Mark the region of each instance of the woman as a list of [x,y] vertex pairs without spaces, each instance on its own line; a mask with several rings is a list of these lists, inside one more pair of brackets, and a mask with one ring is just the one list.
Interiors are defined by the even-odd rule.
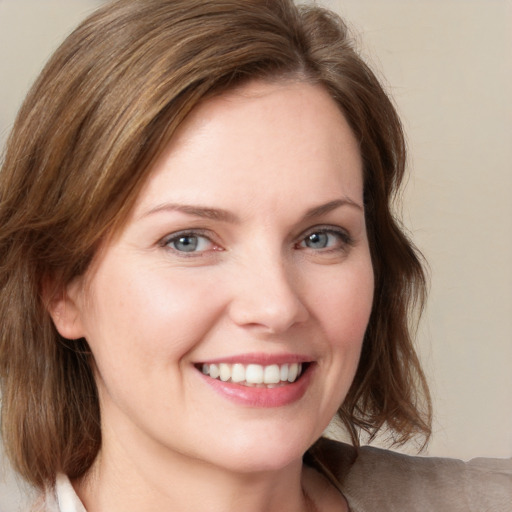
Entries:
[[463,480],[471,486],[476,510],[491,505],[505,511],[510,498],[510,470],[408,458],[326,441],[320,436],[336,413],[357,447],[361,430],[372,435],[387,427],[397,443],[431,432],[428,390],[409,335],[409,314],[423,301],[424,277],[419,257],[391,214],[390,205],[404,174],[405,150],[399,118],[379,83],[354,50],[343,23],[328,12],[314,7],[298,9],[289,1],[205,1],[123,0],[111,3],[84,22],[53,56],[24,103],[9,141],[0,183],[1,327],[2,427],[6,448],[16,469],[43,493],[39,509],[68,511],[193,510],[303,511],[423,510],[468,510],[468,499],[459,499]]

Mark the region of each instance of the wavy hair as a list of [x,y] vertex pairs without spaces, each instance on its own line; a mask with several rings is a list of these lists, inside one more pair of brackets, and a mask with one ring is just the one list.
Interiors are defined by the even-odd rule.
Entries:
[[374,302],[357,374],[338,415],[357,445],[361,430],[373,435],[387,427],[399,443],[415,434],[430,435],[430,403],[427,386],[411,338],[411,313],[424,302],[425,278],[420,257],[392,212],[392,204],[404,176],[406,149],[400,120],[382,85],[360,56],[344,22],[333,13],[315,6],[296,7],[291,0],[117,0],[106,5],[83,22],[55,52],[28,94],[9,137],[0,176],[0,378],[2,393],[2,432],[7,453],[19,473],[38,488],[52,483],[58,471],[77,479],[89,469],[101,445],[100,411],[87,340],[71,341],[58,336],[43,299],[43,288],[51,281],[58,290],[86,270],[102,240],[123,225],[157,157],[187,114],[201,101],[252,80],[302,80],[323,85],[344,114],[358,140],[364,164],[364,197],[369,241],[375,277]]

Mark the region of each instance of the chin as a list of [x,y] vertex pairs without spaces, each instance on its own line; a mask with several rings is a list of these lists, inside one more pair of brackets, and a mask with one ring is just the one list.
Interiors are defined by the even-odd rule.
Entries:
[[301,464],[303,455],[322,433],[316,437],[304,436],[290,436],[288,431],[280,435],[258,436],[253,438],[235,439],[231,438],[229,446],[223,446],[218,442],[214,453],[210,452],[211,457],[210,461],[216,465],[224,467],[228,471],[239,473],[277,472],[296,463]]
[[276,457],[275,452],[269,454],[263,447],[262,451],[266,457],[259,454],[255,457],[249,453],[245,454],[242,458],[237,457],[234,461],[233,458],[227,465],[225,460],[223,466],[228,471],[233,473],[242,474],[272,473],[280,471],[294,464],[301,464],[303,453],[286,454],[282,454]]

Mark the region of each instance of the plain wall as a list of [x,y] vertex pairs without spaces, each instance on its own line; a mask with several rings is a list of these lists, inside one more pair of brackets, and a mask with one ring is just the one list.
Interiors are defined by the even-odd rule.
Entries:
[[[422,1],[400,0],[323,0],[324,4],[343,14],[360,36],[362,49],[370,63],[385,80],[402,116],[409,141],[411,175],[404,197],[404,219],[416,243],[425,255],[431,267],[431,293],[418,338],[419,350],[432,387],[435,415],[434,436],[426,454],[467,458],[478,456],[512,456],[512,172],[512,2],[508,0],[436,0]],[[24,95],[50,53],[76,23],[101,2],[90,0],[0,0],[0,146],[2,145]],[[7,473],[6,482],[0,484],[0,512],[13,512],[19,499],[17,487]]]

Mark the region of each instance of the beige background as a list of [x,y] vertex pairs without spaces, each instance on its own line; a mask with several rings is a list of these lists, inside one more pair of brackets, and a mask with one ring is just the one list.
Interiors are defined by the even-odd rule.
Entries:
[[[512,456],[512,123],[512,0],[322,0],[324,4],[344,14],[359,35],[364,53],[377,72],[384,76],[404,121],[409,140],[411,177],[405,194],[404,218],[417,243],[428,259],[431,269],[431,294],[418,339],[419,347],[432,387],[436,417],[434,435],[427,454],[465,458],[479,456]],[[4,141],[23,96],[49,54],[76,23],[102,1],[98,0],[0,0],[0,147]],[[17,488],[6,471],[4,484],[0,482],[0,512],[17,511]]]

